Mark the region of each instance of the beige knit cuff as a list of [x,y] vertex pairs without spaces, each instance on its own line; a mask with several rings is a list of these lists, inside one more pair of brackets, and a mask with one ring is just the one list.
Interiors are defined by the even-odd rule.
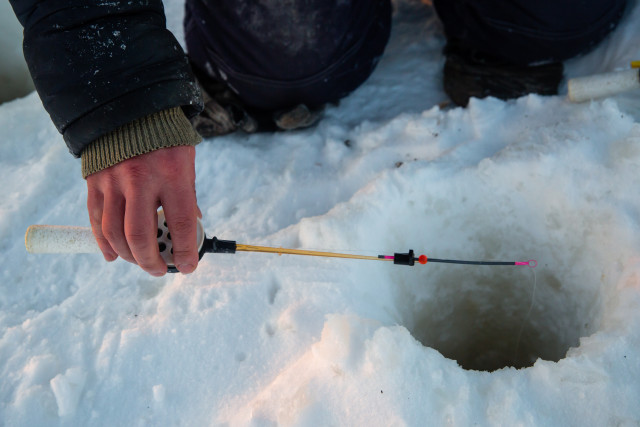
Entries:
[[107,168],[127,159],[162,148],[187,145],[193,146],[198,144],[203,139],[193,128],[179,106],[168,110],[161,111],[131,122],[97,139],[88,145],[81,153],[82,167],[82,173],[84,178],[94,173]]

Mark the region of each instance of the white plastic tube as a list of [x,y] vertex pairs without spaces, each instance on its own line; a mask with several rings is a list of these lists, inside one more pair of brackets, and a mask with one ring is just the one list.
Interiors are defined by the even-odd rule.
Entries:
[[[86,227],[46,225],[32,225],[27,230],[25,236],[25,245],[28,252],[33,253],[47,253],[51,254],[58,253],[99,253],[100,251],[90,228]],[[161,256],[168,266],[173,267],[173,258],[172,243],[169,230],[165,218],[163,210],[159,210],[157,215],[158,219],[158,243]],[[204,245],[205,234],[202,222],[198,218],[197,229],[197,237],[198,251]]]
[[573,102],[582,102],[594,99],[602,98],[631,90],[640,88],[640,69],[632,69],[628,70],[570,79],[568,82],[568,93],[569,99]]
[[97,244],[90,228],[86,227],[43,225],[32,225],[27,230],[25,236],[25,245],[28,252],[33,253],[98,253],[100,250]]

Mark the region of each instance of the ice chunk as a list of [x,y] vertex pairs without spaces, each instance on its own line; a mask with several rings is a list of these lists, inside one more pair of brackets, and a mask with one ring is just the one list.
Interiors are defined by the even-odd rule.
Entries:
[[78,403],[86,381],[86,372],[80,367],[71,367],[63,374],[59,374],[50,381],[50,384],[58,406],[58,415],[61,417],[75,414]]

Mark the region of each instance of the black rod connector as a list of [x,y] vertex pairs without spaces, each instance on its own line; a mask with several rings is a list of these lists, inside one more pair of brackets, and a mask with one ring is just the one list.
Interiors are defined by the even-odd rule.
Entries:
[[216,237],[210,238],[212,239],[206,238],[204,240],[202,250],[203,252],[214,253],[228,253],[232,254],[236,253],[236,241],[224,240],[217,239]]
[[414,255],[414,251],[410,249],[408,253],[394,253],[394,258],[393,263],[399,265],[403,265],[414,266],[415,264],[416,259]]

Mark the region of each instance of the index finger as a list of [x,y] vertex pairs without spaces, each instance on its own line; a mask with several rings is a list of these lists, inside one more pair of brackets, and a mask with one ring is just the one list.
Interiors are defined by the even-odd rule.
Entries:
[[163,201],[163,208],[165,215],[171,238],[174,264],[181,273],[188,274],[194,271],[197,266],[199,258],[198,252],[197,231],[197,209],[195,192],[178,192],[166,197]]
[[167,265],[160,256],[157,239],[157,221],[156,204],[144,199],[138,198],[132,198],[126,201],[124,231],[130,250],[139,266],[154,276],[163,276],[167,271]]
[[105,237],[102,230],[103,207],[104,197],[102,193],[95,190],[89,186],[87,202],[87,208],[92,230],[97,243],[101,250],[105,259],[110,262],[115,260],[118,256]]

